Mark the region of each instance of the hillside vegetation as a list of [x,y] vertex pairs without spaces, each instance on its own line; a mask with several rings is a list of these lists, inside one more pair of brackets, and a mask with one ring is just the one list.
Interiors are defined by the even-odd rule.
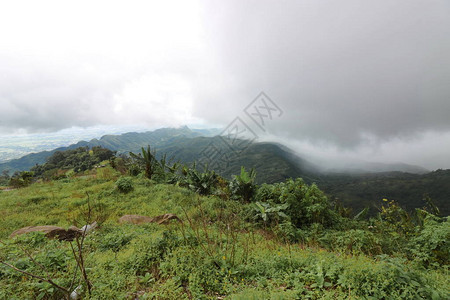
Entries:
[[[450,225],[449,217],[441,217],[437,207],[430,201],[411,214],[389,199],[380,200],[381,211],[373,218],[367,218],[367,209],[350,218],[349,209],[330,201],[317,186],[307,184],[301,179],[287,179],[280,183],[256,185],[256,172],[243,168],[229,181],[209,170],[202,171],[157,157],[149,148],[127,158],[111,158],[83,171],[74,165],[55,167],[59,172],[41,173],[39,180],[31,179],[20,188],[0,192],[0,299],[62,299],[75,290],[84,299],[449,299],[450,283],[448,274]],[[26,226],[55,225],[67,228],[72,225],[80,227],[94,221],[100,225],[91,234],[68,241],[46,238],[44,234],[36,232],[9,238],[11,232]],[[182,220],[166,224],[119,224],[118,219],[124,215],[160,216],[167,213],[174,214]],[[71,155],[62,155],[60,161],[66,161]]]
[[[9,171],[8,175],[13,175],[14,171],[28,171],[36,166],[45,164],[55,153],[87,147],[91,149],[101,147],[112,151],[119,155],[126,155],[130,152],[138,152],[149,144],[157,151],[156,158],[161,159],[163,153],[169,158],[184,164],[190,165],[205,158],[203,152],[210,145],[214,145],[216,149],[227,156],[226,164],[213,165],[215,171],[229,181],[233,174],[239,173],[242,165],[248,169],[255,168],[258,174],[256,182],[260,184],[282,182],[289,178],[303,178],[307,184],[316,183],[327,195],[331,199],[337,199],[356,213],[369,206],[369,214],[374,216],[380,208],[380,200],[384,198],[395,200],[401,207],[411,212],[423,206],[425,197],[431,197],[444,215],[450,214],[450,170],[439,170],[432,172],[417,174],[400,172],[354,173],[322,173],[318,167],[297,155],[289,149],[281,145],[273,143],[246,143],[240,140],[242,146],[237,145],[235,150],[231,151],[229,147],[222,137],[210,137],[218,131],[200,130],[192,130],[187,127],[180,128],[165,128],[142,133],[129,133],[118,135],[106,135],[99,139],[94,139],[89,142],[83,141],[65,148],[61,148],[50,151],[30,154],[19,159],[0,164],[0,173]],[[414,166],[402,165],[383,165],[381,169],[412,170]],[[5,185],[9,180],[0,175],[0,185]]]
[[443,215],[450,215],[450,170],[437,170],[424,174],[413,174],[398,172],[352,175],[344,174],[328,175],[315,181],[324,191],[333,198],[337,198],[345,205],[351,207],[356,211],[363,209],[365,207],[370,207],[373,214],[377,211],[376,207],[379,200],[385,198],[394,199],[403,207],[409,210],[422,207],[425,203],[424,199],[430,197],[439,208]]

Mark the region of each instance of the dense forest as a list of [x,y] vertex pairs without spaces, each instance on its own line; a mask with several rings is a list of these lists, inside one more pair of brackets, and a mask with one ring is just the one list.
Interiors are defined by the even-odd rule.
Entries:
[[354,175],[344,174],[327,175],[314,181],[331,197],[340,201],[345,205],[357,210],[367,207],[371,207],[371,213],[375,213],[379,207],[376,204],[383,198],[395,199],[401,206],[410,211],[422,207],[425,203],[425,199],[430,197],[440,208],[443,215],[450,215],[450,170],[438,170],[424,174],[414,174],[399,172],[390,172]]

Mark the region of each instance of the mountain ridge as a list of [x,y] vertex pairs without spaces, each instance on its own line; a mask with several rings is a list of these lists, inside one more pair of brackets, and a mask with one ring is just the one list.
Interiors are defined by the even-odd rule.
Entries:
[[257,183],[271,183],[284,181],[289,178],[302,177],[307,184],[315,183],[333,199],[338,199],[347,205],[359,210],[367,206],[373,206],[384,198],[395,199],[402,205],[410,209],[422,207],[425,194],[430,196],[446,214],[450,213],[450,170],[440,170],[419,174],[398,171],[376,172],[327,172],[315,164],[303,158],[291,149],[281,144],[272,142],[244,143],[242,147],[236,149],[236,153],[230,151],[224,138],[217,136],[209,137],[185,127],[179,128],[166,128],[140,133],[132,132],[119,135],[105,135],[98,139],[93,139],[89,142],[85,141],[48,151],[30,154],[18,159],[0,165],[0,172],[8,168],[15,167],[19,170],[28,170],[36,164],[44,164],[47,158],[57,151],[61,151],[83,147],[101,146],[120,153],[126,153],[130,152],[139,153],[142,147],[151,146],[152,150],[156,150],[158,158],[166,153],[168,159],[172,158],[186,164],[192,164],[203,159],[202,153],[209,145],[213,144],[223,153],[229,155],[225,165],[210,167],[226,178],[230,179],[232,175],[240,173],[241,165],[248,169],[255,168],[257,172]]
[[[83,140],[71,145],[50,150],[27,154],[19,158],[0,163],[0,172],[8,169],[11,171],[21,171],[28,170],[36,164],[44,164],[47,158],[57,151],[62,151],[87,146],[91,147],[96,146],[101,146],[120,153],[139,152],[141,147],[145,147],[149,145],[156,148],[165,148],[169,142],[175,138],[185,137],[188,138],[202,137],[212,138],[221,131],[218,129],[191,129],[186,126],[178,128],[161,128],[153,131],[139,132],[130,132],[117,135],[104,135],[98,139],[96,138],[86,141]],[[303,158],[297,153],[283,144],[272,142],[260,142],[259,144],[268,143],[276,145],[286,152],[290,154],[292,159],[296,159],[302,163],[303,167],[307,167],[315,173],[334,173],[357,174],[397,171],[418,174],[423,174],[431,172],[423,167],[402,163],[388,164],[384,163],[368,162],[361,162],[345,168],[331,169],[323,168]]]

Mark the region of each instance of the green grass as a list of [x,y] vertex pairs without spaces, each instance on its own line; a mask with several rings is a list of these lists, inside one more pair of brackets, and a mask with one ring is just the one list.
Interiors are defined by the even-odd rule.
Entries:
[[[84,285],[84,299],[133,299],[137,295],[142,299],[217,299],[221,297],[232,299],[448,299],[450,295],[448,268],[425,269],[414,263],[398,257],[353,255],[327,251],[319,247],[308,247],[298,243],[288,245],[271,232],[255,228],[240,216],[245,206],[232,200],[224,201],[216,197],[201,197],[186,189],[171,185],[155,184],[145,179],[133,178],[133,190],[127,194],[119,192],[115,184],[119,174],[112,172],[98,171],[99,176],[67,179],[57,181],[36,183],[26,188],[10,191],[0,191],[0,258],[28,272],[42,276],[46,274],[38,265],[32,262],[22,249],[26,249],[38,263],[43,265],[52,278],[62,286],[69,287],[76,267],[69,243],[46,239],[40,234],[30,234],[9,240],[10,233],[21,227],[36,225],[56,225],[67,227],[78,221],[83,225],[82,220],[89,204],[94,211],[92,215],[105,220],[99,229],[85,239],[85,262],[88,276],[93,285],[92,294],[89,298]],[[0,299],[62,299],[62,293],[47,284],[0,265]],[[175,213],[183,220],[183,225],[174,221],[169,225],[146,224],[142,225],[119,225],[117,219],[124,214],[156,215]]]

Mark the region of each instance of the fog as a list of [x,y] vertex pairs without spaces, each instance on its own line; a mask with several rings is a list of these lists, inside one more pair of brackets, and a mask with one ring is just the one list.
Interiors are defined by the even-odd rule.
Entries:
[[354,160],[418,164],[429,169],[450,168],[450,18],[450,1],[391,0],[357,1],[246,1],[136,1],[130,2],[100,1],[96,2],[20,1],[0,3],[0,133],[5,140],[8,135],[20,133],[53,132],[73,127],[140,125],[150,128],[186,125],[208,127],[226,126],[239,115],[249,126],[255,126],[243,110],[263,90],[283,112],[281,116],[268,120],[264,132],[258,127],[253,127],[261,141],[270,140],[281,142],[307,157],[331,166]]

